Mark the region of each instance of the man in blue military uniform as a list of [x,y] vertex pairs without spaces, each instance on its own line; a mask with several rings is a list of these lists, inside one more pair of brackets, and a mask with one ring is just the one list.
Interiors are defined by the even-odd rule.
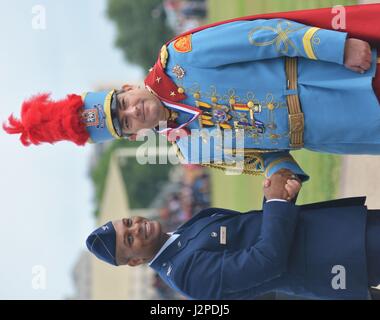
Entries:
[[[347,154],[380,154],[380,107],[372,83],[376,73],[378,62],[376,50],[365,41],[347,37],[356,34],[325,29],[312,25],[307,25],[283,18],[263,19],[244,19],[224,22],[179,36],[162,48],[158,60],[145,79],[145,87],[125,86],[123,90],[89,94],[82,99],[83,114],[74,109],[79,120],[73,121],[61,121],[55,127],[44,117],[37,116],[32,126],[29,121],[35,107],[40,107],[34,100],[26,103],[28,112],[23,112],[21,121],[10,117],[10,124],[3,127],[10,133],[20,134],[24,144],[59,141],[66,139],[66,131],[78,132],[65,127],[83,122],[88,132],[81,132],[81,139],[68,139],[82,145],[89,137],[94,143],[128,136],[132,140],[141,129],[155,128],[159,132],[164,133],[179,148],[178,153],[186,163],[199,163],[224,169],[237,169],[246,173],[264,173],[267,177],[281,168],[289,168],[304,181],[309,177],[297,166],[289,152],[303,147],[313,151]],[[372,32],[380,35],[380,24],[375,13],[380,13],[380,5],[347,7],[347,27],[360,14],[367,17],[366,23],[373,22]],[[58,136],[55,131],[46,138],[45,133],[52,127],[62,132]],[[331,11],[326,10],[319,15],[332,19]],[[160,121],[168,124],[163,128],[159,126]],[[39,103],[44,105],[49,103],[46,99]],[[37,114],[44,112],[44,108],[39,108]],[[313,10],[308,15],[318,15]]]
[[380,284],[380,245],[378,236],[380,231],[380,211],[368,211],[364,205],[365,198],[352,198],[300,206],[285,200],[289,193],[293,199],[301,187],[288,170],[281,170],[265,181],[264,192],[266,200],[261,211],[252,211],[245,213],[222,209],[212,208],[202,211],[180,227],[172,234],[163,233],[159,222],[136,217],[109,222],[93,232],[87,239],[87,248],[100,259],[113,265],[124,265],[135,266],[148,263],[169,286],[187,297],[197,299],[253,299],[267,293],[274,292],[298,295],[306,298],[327,299],[369,299],[369,287]]
[[[258,19],[253,21],[241,20],[220,24],[181,36],[163,47],[159,59],[145,82],[149,89],[168,107],[180,113],[180,123],[188,121],[187,129],[207,129],[202,132],[194,131],[188,136],[179,138],[176,142],[185,160],[190,163],[208,163],[215,167],[227,168],[235,149],[243,149],[247,169],[270,172],[272,164],[285,163],[295,165],[288,151],[303,147],[314,151],[349,154],[380,154],[380,114],[379,103],[372,85],[378,62],[376,49],[370,50],[368,44],[360,40],[347,38],[348,33],[322,29],[283,19]],[[184,105],[197,107],[201,112],[195,122],[190,112],[185,121],[182,109]],[[225,135],[231,130],[232,140],[209,139],[210,133],[220,128]],[[177,107],[175,101],[184,104]],[[204,150],[205,142],[210,146]],[[223,150],[217,151],[222,144]]]

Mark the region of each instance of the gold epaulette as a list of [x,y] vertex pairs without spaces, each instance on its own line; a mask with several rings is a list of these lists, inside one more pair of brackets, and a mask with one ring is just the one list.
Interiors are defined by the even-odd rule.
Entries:
[[163,68],[165,69],[169,53],[168,55],[167,45],[163,45],[160,52],[160,61]]

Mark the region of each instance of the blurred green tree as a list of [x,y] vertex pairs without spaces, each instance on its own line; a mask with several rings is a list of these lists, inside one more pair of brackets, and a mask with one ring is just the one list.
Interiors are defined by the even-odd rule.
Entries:
[[[120,167],[122,171],[123,180],[127,190],[127,195],[129,200],[129,204],[132,209],[149,207],[162,186],[168,179],[169,172],[172,167],[170,164],[158,164],[140,165],[133,157],[124,163],[120,161]],[[103,152],[92,169],[90,175],[94,185],[95,193],[94,199],[95,203],[95,216],[99,216],[100,208],[110,161],[112,153],[119,148],[136,148],[145,141],[138,142],[138,141],[133,142],[123,139],[113,141]]]
[[160,191],[162,187],[168,180],[169,172],[172,166],[169,164],[156,164],[140,165],[134,158],[127,161],[127,163],[121,166],[123,178],[128,194],[129,204],[132,209],[137,208],[148,208],[152,202]]
[[160,49],[165,42],[173,37],[174,33],[165,22],[165,15],[162,9],[162,0],[108,0],[107,16],[115,23],[117,30],[116,46],[123,50],[124,55],[129,62],[140,65],[143,69],[148,70],[154,63],[158,55]]

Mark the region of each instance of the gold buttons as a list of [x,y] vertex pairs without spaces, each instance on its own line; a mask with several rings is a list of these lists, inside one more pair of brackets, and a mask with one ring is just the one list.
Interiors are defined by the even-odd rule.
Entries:
[[193,94],[193,97],[196,99],[200,99],[200,93],[197,92]]
[[247,106],[250,108],[254,107],[254,102],[252,101],[248,101]]
[[232,105],[236,103],[236,100],[234,98],[230,98],[229,101],[230,104]]
[[215,103],[218,101],[218,98],[215,96],[214,95],[211,99],[212,102]]
[[177,91],[178,91],[179,94],[182,94],[186,91],[181,87],[179,87]]
[[272,111],[274,109],[274,105],[271,103],[270,102],[267,106],[270,111]]

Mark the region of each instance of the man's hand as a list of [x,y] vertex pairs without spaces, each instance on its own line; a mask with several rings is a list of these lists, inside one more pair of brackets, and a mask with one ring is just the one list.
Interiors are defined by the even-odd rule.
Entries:
[[345,67],[351,70],[356,72],[363,73],[369,69],[371,65],[371,50],[370,46],[367,42],[357,39],[350,38],[346,40],[345,46],[344,59],[344,63]]
[[269,178],[265,179],[263,186],[264,195],[267,200],[274,199],[281,199],[289,201],[293,199],[297,195],[301,188],[301,182],[290,170],[286,169],[281,169],[274,174]]

